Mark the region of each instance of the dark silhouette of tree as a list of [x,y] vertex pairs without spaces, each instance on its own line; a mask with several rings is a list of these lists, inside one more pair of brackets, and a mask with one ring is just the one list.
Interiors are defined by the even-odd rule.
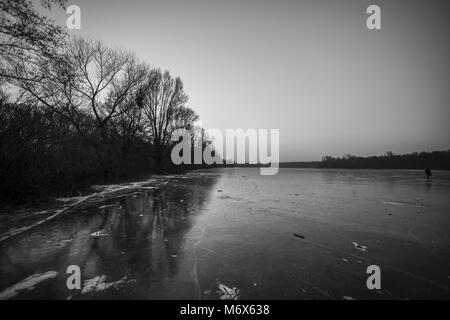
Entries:
[[321,162],[318,163],[318,167],[327,168],[353,168],[384,169],[422,169],[429,168],[445,170],[450,170],[450,150],[448,151],[440,151],[415,153],[399,155],[395,154],[391,151],[386,152],[386,154],[381,156],[361,157],[349,155],[345,155],[341,158],[337,157],[327,156],[323,157]]
[[[49,59],[53,59],[64,44],[65,31],[60,26],[55,26],[51,20],[39,14],[30,1],[26,0],[0,0],[0,79],[11,81],[17,77],[17,69],[30,69],[36,64],[36,60]],[[54,4],[63,8],[67,0],[42,0],[41,3],[45,8],[50,9]],[[22,72],[22,76],[27,75]]]
[[[141,62],[131,52],[105,46],[102,42],[67,36],[63,30],[38,13],[29,0],[8,1],[0,0],[0,184],[0,200],[22,199],[28,195],[44,195],[63,191],[72,194],[97,181],[107,182],[117,179],[140,176],[161,169],[175,143],[171,138],[173,131],[180,128],[188,129],[193,134],[204,136],[204,132],[199,133],[194,130],[194,123],[198,118],[197,114],[185,105],[188,99],[180,78],[172,78],[169,73],[154,69]],[[65,7],[66,0],[43,0],[42,5],[49,10],[54,6]],[[5,93],[5,83],[14,88]],[[203,138],[202,147],[206,146],[207,140]]]
[[[19,74],[18,78],[23,79],[19,82],[24,95],[29,103],[38,103],[63,116],[96,151],[99,162],[104,171],[105,177],[110,173],[114,144],[111,126],[113,120],[127,112],[133,105],[129,103],[129,97],[136,91],[146,78],[149,68],[145,64],[138,62],[134,55],[122,50],[108,48],[99,41],[92,41],[81,38],[73,38],[68,42],[66,51],[57,60],[49,62],[43,61],[33,72],[38,75],[32,79],[40,77],[39,81],[29,80]],[[87,115],[90,121],[86,123]]]
[[144,114],[144,124],[143,128],[146,139],[151,143],[153,158],[157,167],[160,168],[163,162],[168,156],[173,145],[171,138],[173,131],[180,128],[192,130],[194,122],[198,120],[198,115],[191,109],[185,106],[188,98],[184,91],[182,82],[180,78],[172,78],[168,72],[162,72],[159,69],[150,71],[146,84],[140,88],[137,99],[142,106]]

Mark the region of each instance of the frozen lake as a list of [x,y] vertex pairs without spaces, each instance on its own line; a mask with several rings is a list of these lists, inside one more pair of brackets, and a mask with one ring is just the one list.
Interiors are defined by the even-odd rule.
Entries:
[[[283,169],[275,176],[259,176],[259,169],[240,168],[197,171],[184,175],[159,177],[146,183],[116,186],[63,211],[24,213],[22,217],[2,217],[0,249],[0,299],[54,298],[59,299],[96,299],[100,298],[129,299],[387,299],[450,298],[450,172],[434,172],[432,181],[425,181],[423,171]],[[368,265],[378,265],[381,270],[381,290],[368,290],[366,285]],[[65,282],[69,276],[66,272],[69,265],[78,265],[81,271],[81,290],[69,290]],[[19,224],[30,220],[32,225],[51,216],[56,216],[28,230],[17,228]],[[9,232],[13,225],[16,232]]]

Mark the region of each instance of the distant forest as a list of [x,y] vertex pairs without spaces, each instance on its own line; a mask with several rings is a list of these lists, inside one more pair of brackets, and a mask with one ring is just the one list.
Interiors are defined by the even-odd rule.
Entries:
[[423,152],[416,152],[408,154],[395,154],[392,152],[388,152],[384,155],[378,156],[363,157],[347,154],[341,157],[337,157],[327,156],[323,157],[321,161],[307,162],[290,162],[280,163],[280,167],[289,168],[338,168],[361,169],[423,169],[428,168],[436,170],[450,170],[450,150],[445,151]]

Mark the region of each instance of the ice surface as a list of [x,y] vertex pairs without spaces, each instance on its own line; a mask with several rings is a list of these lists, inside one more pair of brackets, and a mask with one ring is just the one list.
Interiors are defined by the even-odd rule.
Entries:
[[0,300],[4,300],[9,299],[14,297],[23,291],[30,291],[34,289],[40,283],[44,281],[49,279],[54,278],[59,274],[55,271],[49,271],[42,274],[34,274],[30,276],[18,283],[6,289],[0,293]]
[[[78,264],[87,278],[87,288],[99,298],[180,299],[219,299],[234,292],[242,299],[385,299],[450,298],[450,197],[450,173],[435,171],[431,182],[422,178],[423,171],[283,169],[275,176],[259,176],[259,169],[217,169],[191,172],[183,176],[165,176],[148,182],[99,187],[100,196],[74,200],[55,211],[50,210],[41,216],[54,216],[29,229],[25,229],[0,241],[0,290],[5,298],[68,298],[69,293],[64,289],[67,265]],[[36,285],[20,285],[21,290],[11,290],[32,275],[41,275],[43,270],[58,270],[57,281],[43,281]],[[367,268],[376,264],[381,268],[382,290],[368,290],[366,286]],[[13,223],[19,229],[21,217],[27,217],[25,213]],[[89,294],[69,296],[75,299]],[[47,290],[36,290],[44,284]],[[53,215],[63,209],[63,214]]]

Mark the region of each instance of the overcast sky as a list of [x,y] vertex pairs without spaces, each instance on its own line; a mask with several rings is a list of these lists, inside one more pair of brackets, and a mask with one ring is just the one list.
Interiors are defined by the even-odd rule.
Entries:
[[[103,40],[106,44],[128,48],[153,66],[168,70],[183,79],[190,99],[189,106],[198,112],[205,128],[280,128],[280,161],[318,160],[324,155],[340,155],[347,153],[362,155],[381,154],[389,150],[398,153],[450,149],[450,94],[449,90],[450,76],[450,27],[448,1],[336,1],[282,1],[247,0],[235,1],[165,0],[161,1],[141,0],[69,0],[69,4],[77,4],[81,7],[82,21],[81,30],[73,33]],[[366,28],[366,8],[371,4],[380,5],[382,30],[371,31]],[[51,14],[57,22],[65,25],[66,15],[60,10]]]

